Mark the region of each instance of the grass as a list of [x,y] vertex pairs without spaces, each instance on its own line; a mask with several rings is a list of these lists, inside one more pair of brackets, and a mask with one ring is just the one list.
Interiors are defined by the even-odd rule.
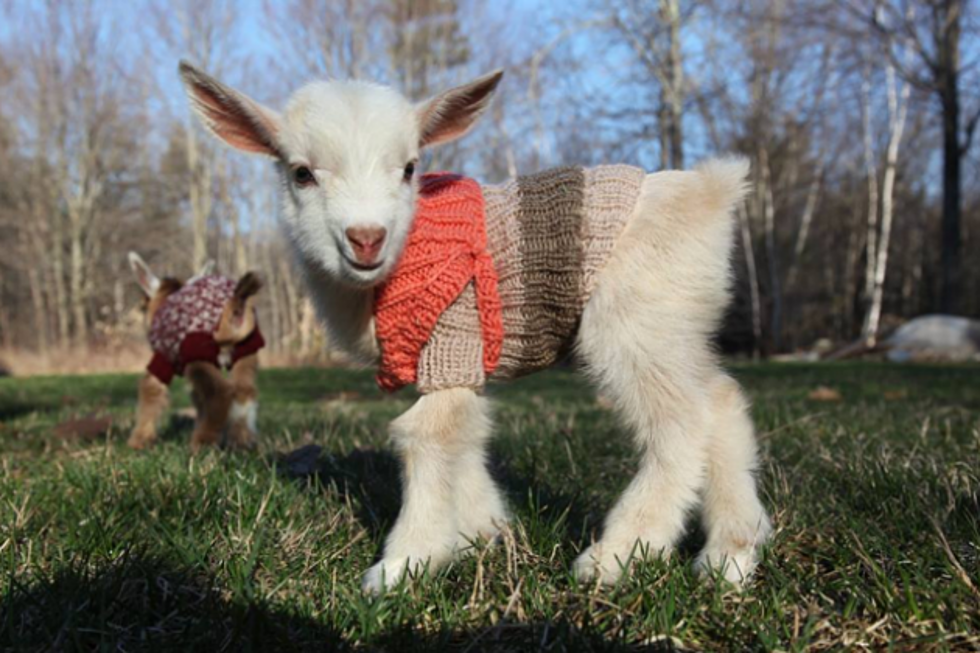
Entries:
[[[671,562],[650,562],[613,590],[576,586],[568,572],[572,559],[599,530],[604,513],[634,469],[627,438],[583,384],[561,370],[498,389],[499,434],[492,449],[495,470],[506,488],[517,519],[503,541],[380,600],[360,596],[359,577],[375,557],[398,508],[397,464],[385,448],[384,424],[410,404],[411,395],[381,396],[366,372],[270,369],[261,375],[263,445],[257,454],[188,455],[189,420],[179,416],[164,430],[162,444],[149,453],[131,453],[124,444],[134,408],[135,378],[123,375],[0,380],[0,650],[139,650],[272,651],[276,650],[501,651],[822,650],[826,649],[979,650],[980,634],[980,367],[899,367],[857,364],[828,366],[743,366],[734,371],[752,395],[763,450],[762,489],[778,530],[753,584],[743,592],[698,580],[689,568],[700,541],[696,527]],[[54,425],[89,412],[113,417],[109,433],[90,439],[55,436]],[[314,466],[281,455],[311,442],[324,448]],[[841,401],[813,402],[808,393],[823,384],[841,392]],[[185,391],[176,387],[175,404],[186,407]]]

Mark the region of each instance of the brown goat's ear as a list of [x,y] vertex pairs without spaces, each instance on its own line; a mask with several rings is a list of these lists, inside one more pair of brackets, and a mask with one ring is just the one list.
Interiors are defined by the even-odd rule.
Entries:
[[419,118],[421,148],[452,141],[466,134],[474,125],[488,107],[494,91],[503,77],[503,71],[498,69],[470,83],[448,90],[421,104],[417,110]]
[[283,158],[278,142],[280,119],[276,113],[222,83],[185,61],[181,61],[179,67],[180,76],[190,99],[192,107],[205,127],[216,136],[232,147],[247,152],[261,154],[274,158]]
[[131,251],[128,255],[128,261],[138,284],[147,297],[152,297],[160,287],[160,281],[154,274],[149,267],[137,253]]
[[233,294],[235,299],[242,302],[252,296],[258,293],[262,286],[262,281],[257,273],[249,271],[238,280]]
[[255,327],[256,321],[254,306],[254,296],[258,293],[262,286],[261,280],[255,272],[248,272],[239,279],[233,292],[232,297],[225,306],[219,323],[214,333],[215,340],[221,345],[239,342],[248,336]]

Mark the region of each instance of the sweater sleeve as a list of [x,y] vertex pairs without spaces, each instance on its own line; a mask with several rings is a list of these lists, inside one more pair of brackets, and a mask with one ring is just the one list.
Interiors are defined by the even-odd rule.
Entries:
[[257,324],[252,332],[246,339],[235,345],[232,351],[232,366],[239,360],[245,357],[256,353],[265,346],[265,342],[261,332]]
[[418,391],[423,394],[444,389],[466,387],[480,390],[485,384],[485,377],[483,357],[483,344],[475,291],[471,281],[456,300],[441,315],[419,357],[416,384]]

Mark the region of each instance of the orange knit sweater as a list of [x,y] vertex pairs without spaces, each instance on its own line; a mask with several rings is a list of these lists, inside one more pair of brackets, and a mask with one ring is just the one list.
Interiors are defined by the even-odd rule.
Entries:
[[416,215],[401,258],[389,279],[376,290],[374,313],[381,358],[377,381],[381,388],[390,392],[417,381],[419,358],[441,315],[459,296],[472,279],[475,288],[482,338],[484,371],[489,376],[496,367],[500,357],[504,333],[497,274],[487,248],[484,202],[481,186],[473,180],[449,173],[433,173],[422,176]]

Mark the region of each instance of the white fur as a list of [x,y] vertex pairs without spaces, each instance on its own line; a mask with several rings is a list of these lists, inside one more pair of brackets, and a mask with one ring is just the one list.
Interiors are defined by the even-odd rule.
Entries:
[[[723,578],[737,585],[755,570],[758,550],[772,530],[755,488],[756,448],[748,407],[736,383],[722,371],[710,347],[710,337],[720,321],[728,297],[731,230],[730,209],[741,195],[746,166],[742,161],[714,161],[693,172],[666,172],[647,176],[639,204],[585,308],[577,346],[589,375],[613,403],[626,427],[632,432],[640,454],[640,469],[607,518],[602,538],[576,559],[575,572],[583,581],[598,577],[604,584],[615,582],[630,562],[642,554],[667,555],[682,535],[688,514],[701,503],[708,541],[696,564],[700,572],[719,570]],[[500,495],[483,464],[483,444],[490,425],[467,426],[448,417],[465,409],[443,391],[425,397],[392,427],[406,467],[414,471],[406,479],[406,505],[386,545],[384,557],[365,578],[365,588],[374,592],[391,583],[408,570],[428,560],[431,569],[445,562],[468,533],[492,534],[505,515]]]
[[229,421],[233,423],[244,421],[249,431],[253,433],[257,433],[257,412],[258,406],[256,401],[252,400],[248,400],[244,402],[234,401],[231,405],[229,413]]
[[433,571],[479,538],[492,538],[507,519],[504,503],[485,466],[485,446],[491,432],[487,401],[470,390],[461,388],[436,392],[419,399],[414,406],[391,424],[390,432],[393,443],[403,463],[404,500],[398,519],[387,539],[383,559],[368,571],[363,582],[364,590],[377,592],[396,582],[408,571],[415,572],[427,564]]
[[731,581],[750,574],[755,564],[755,549],[769,533],[769,521],[757,498],[752,474],[756,464],[754,438],[746,407],[736,383],[721,371],[709,343],[727,302],[731,232],[730,209],[740,196],[747,168],[743,162],[714,161],[693,172],[666,172],[647,176],[640,203],[586,307],[579,335],[578,350],[591,374],[634,435],[640,454],[640,470],[608,516],[602,539],[584,552],[575,563],[575,570],[584,579],[597,575],[606,583],[615,581],[633,556],[641,552],[666,556],[682,534],[687,514],[703,500],[708,543],[700,559],[701,567],[728,567],[725,574]]
[[[419,156],[419,133],[413,105],[391,89],[362,82],[317,82],[303,87],[289,101],[281,122],[280,145],[285,149],[288,165],[308,165],[318,179],[315,186],[299,187],[289,182],[287,166],[280,166],[284,178],[281,216],[292,248],[306,266],[322,271],[344,285],[367,287],[386,276],[399,256],[414,214],[417,185],[403,181],[404,167]],[[361,271],[350,264],[356,257],[345,235],[347,227],[379,226],[387,230],[387,235],[379,257],[383,262],[379,270]]]
[[[574,564],[579,577],[615,581],[637,553],[668,554],[681,536],[688,513],[702,503],[707,543],[696,564],[700,570],[719,570],[724,578],[737,583],[750,574],[771,528],[755,489],[756,448],[747,406],[736,383],[722,372],[709,344],[728,300],[733,207],[743,194],[747,163],[720,159],[689,172],[663,172],[647,176],[640,201],[585,308],[576,346],[591,378],[612,401],[623,423],[632,432],[639,454],[639,471],[610,513],[601,539],[586,550]],[[416,107],[390,89],[361,83],[318,83],[304,87],[291,100],[281,118],[191,68],[183,71],[192,95],[214,88],[277,133],[277,142],[271,145],[261,128],[244,148],[278,156],[284,187],[281,218],[332,341],[353,356],[369,360],[377,355],[372,316],[373,287],[383,280],[398,257],[414,214],[416,187],[402,180],[403,165],[418,155],[420,132],[431,134],[432,142],[450,140],[465,132],[484,109],[500,74],[492,75]],[[478,537],[492,537],[508,516],[500,493],[486,469],[485,448],[492,429],[486,400],[465,388],[429,393],[391,424],[391,436],[404,468],[404,504],[385,546],[383,559],[365,574],[364,588],[375,593],[425,565],[436,569]],[[352,225],[378,225],[388,230],[381,269],[368,273],[353,268],[343,230]],[[300,188],[288,176],[292,164],[314,168],[319,184]]]
[[[159,288],[161,283],[159,279],[141,257],[140,255],[133,251],[128,252],[128,261],[138,284],[148,296],[154,295]],[[187,281],[188,285],[212,273],[216,263],[212,260],[208,260],[196,274]]]
[[233,355],[232,346],[224,347],[219,351],[218,357],[218,361],[219,367],[225,368],[229,368],[231,364]]

